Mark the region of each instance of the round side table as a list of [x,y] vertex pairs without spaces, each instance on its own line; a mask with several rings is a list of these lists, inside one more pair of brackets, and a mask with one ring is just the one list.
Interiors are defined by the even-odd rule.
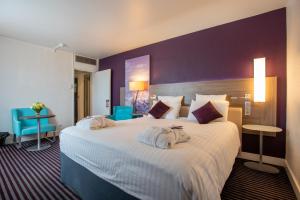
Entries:
[[244,165],[249,168],[260,171],[270,173],[276,174],[279,173],[279,169],[270,165],[266,164],[263,163],[263,133],[266,132],[274,132],[272,133],[282,132],[282,129],[277,127],[260,125],[248,124],[241,126],[245,129],[254,131],[258,131],[259,133],[260,142],[259,147],[259,154],[260,152],[259,158],[259,162],[245,162]]
[[40,120],[43,119],[48,118],[52,118],[56,116],[54,115],[36,115],[32,116],[23,116],[18,119],[22,120],[35,119],[37,120],[37,145],[31,146],[26,149],[28,151],[38,151],[47,149],[52,146],[49,144],[41,144],[41,137],[40,139],[41,129]]

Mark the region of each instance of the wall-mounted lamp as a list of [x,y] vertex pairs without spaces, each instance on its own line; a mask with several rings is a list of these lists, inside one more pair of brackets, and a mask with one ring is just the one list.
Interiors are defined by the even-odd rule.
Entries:
[[257,58],[255,59],[254,60],[254,102],[265,102],[266,90],[266,59],[264,58]]
[[148,81],[130,81],[129,84],[129,91],[135,91],[136,93],[133,103],[133,109],[135,113],[136,110],[136,102],[138,97],[139,91],[144,91],[148,89]]
[[[266,94],[266,58],[255,58],[254,61],[254,96],[253,101],[256,102],[265,102]],[[244,108],[244,114],[247,116],[251,115],[251,94],[245,94],[245,96],[243,97],[231,97],[232,100],[245,99]]]

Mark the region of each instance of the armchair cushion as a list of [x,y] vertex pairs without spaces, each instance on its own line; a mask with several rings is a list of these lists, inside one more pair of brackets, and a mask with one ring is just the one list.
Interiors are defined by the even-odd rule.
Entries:
[[[37,126],[26,126],[22,128],[22,135],[26,135],[35,134],[37,133]],[[48,124],[42,125],[41,123],[41,133],[44,133],[54,131],[56,130],[56,126],[52,124]]]

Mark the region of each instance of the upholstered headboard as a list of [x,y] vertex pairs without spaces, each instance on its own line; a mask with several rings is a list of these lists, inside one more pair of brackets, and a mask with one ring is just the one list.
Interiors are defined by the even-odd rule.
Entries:
[[[242,108],[240,107],[229,107],[228,117],[228,121],[230,121],[236,124],[238,128],[239,132],[240,140],[242,139],[242,121],[243,115]],[[187,117],[189,112],[189,106],[182,106],[180,110],[180,117]]]
[[[266,103],[256,103],[252,101],[253,97],[253,78],[239,79],[217,80],[207,81],[176,83],[161,84],[155,85],[150,85],[149,91],[151,96],[184,96],[183,105],[190,105],[192,99],[195,99],[195,94],[227,94],[227,99],[230,103],[230,107],[241,107],[244,112],[245,100],[245,94],[250,94],[251,108],[251,115],[246,115],[242,111],[243,117],[243,124],[251,123],[254,124],[260,124],[271,125],[276,126],[277,100],[277,77],[266,77]],[[124,106],[125,92],[124,87],[120,87],[120,104]]]

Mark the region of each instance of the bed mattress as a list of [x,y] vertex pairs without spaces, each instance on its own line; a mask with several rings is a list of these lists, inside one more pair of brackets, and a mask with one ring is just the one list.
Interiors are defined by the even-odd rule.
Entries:
[[[153,119],[145,117],[136,119],[123,121],[118,121],[116,126],[97,130],[82,130],[75,126],[64,129],[60,137],[60,144],[61,152],[77,163],[84,167],[100,178],[114,185],[129,194],[140,199],[150,200],[203,199],[210,199],[208,200],[220,199],[220,194],[229,175],[240,146],[240,142],[238,130],[235,124],[231,122],[218,122],[202,125],[182,119],[179,120]],[[192,138],[189,142],[175,145],[173,149],[158,149],[141,143],[137,141],[137,134],[150,126],[170,126],[173,125],[182,125],[184,129]]]

